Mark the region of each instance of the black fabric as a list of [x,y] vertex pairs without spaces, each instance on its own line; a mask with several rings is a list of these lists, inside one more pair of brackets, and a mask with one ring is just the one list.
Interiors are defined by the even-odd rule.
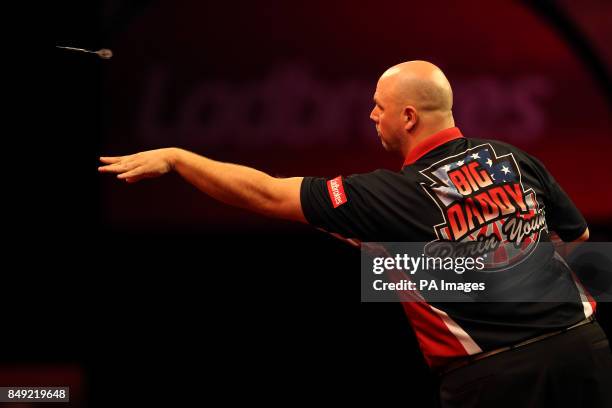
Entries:
[[327,179],[306,177],[302,183],[301,194],[302,207],[306,218],[310,224],[320,227],[330,232],[339,233],[348,238],[356,238],[369,241],[391,241],[390,237],[397,238],[398,241],[418,241],[428,235],[427,226],[420,223],[420,219],[414,211],[412,200],[404,200],[408,196],[416,196],[421,194],[420,187],[409,178],[404,176],[401,172],[392,172],[388,170],[377,170],[371,173],[352,175],[342,179],[347,202],[334,209],[328,192]]
[[441,377],[440,398],[442,408],[509,408],[572,407],[607,408],[612,406],[612,356],[607,338],[597,322],[593,322],[566,332],[525,346],[476,361],[470,365],[455,370]]
[[346,204],[334,208],[328,192],[326,178],[305,177],[301,189],[301,203],[306,218],[310,224],[331,232],[366,241],[397,241],[426,242],[436,238],[432,226],[445,221],[421,184],[430,182],[420,172],[436,162],[480,145],[491,145],[498,156],[512,154],[521,172],[521,181],[525,189],[533,189],[541,206],[545,211],[548,228],[558,233],[564,241],[571,241],[581,236],[587,227],[586,221],[569,197],[540,161],[519,149],[508,144],[492,140],[462,138],[447,143],[431,151],[412,165],[404,167],[401,171],[377,170],[370,173],[352,175],[342,178],[347,200]]
[[563,241],[568,242],[575,240],[581,236],[587,228],[587,224],[584,218],[567,194],[539,160],[529,156],[533,165],[533,169],[539,178],[541,183],[546,189],[546,193],[544,197],[545,206],[549,209],[547,213],[547,221],[549,229],[556,232]]
[[[353,175],[341,178],[347,201],[335,208],[328,187],[328,179],[306,177],[301,188],[301,206],[308,222],[329,232],[364,241],[389,242],[429,242],[437,240],[464,241],[483,237],[517,244],[530,245],[521,268],[535,284],[532,289],[540,289],[542,297],[534,298],[568,299],[568,302],[494,303],[431,303],[447,313],[474,341],[484,352],[574,324],[592,313],[594,305],[584,305],[568,267],[554,255],[552,247],[538,244],[550,241],[548,229],[557,231],[562,239],[571,240],[580,236],[587,227],[585,220],[567,195],[539,161],[516,147],[493,140],[459,138],[448,142],[426,153],[414,163],[404,167],[399,171],[377,170],[370,173]],[[533,231],[523,236],[514,234],[516,226],[542,219]],[[491,279],[504,280],[507,276],[491,273]],[[495,201],[497,212],[486,204]],[[512,213],[502,214],[503,208],[512,208]],[[475,175],[465,167],[471,165]],[[492,218],[486,218],[487,210]]]

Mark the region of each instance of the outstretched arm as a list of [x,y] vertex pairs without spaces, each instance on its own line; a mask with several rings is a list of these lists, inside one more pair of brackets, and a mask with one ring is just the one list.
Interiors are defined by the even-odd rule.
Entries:
[[306,222],[301,206],[300,191],[302,177],[284,178],[275,178],[255,169],[239,165],[215,161],[188,151],[176,148],[167,148],[142,152],[127,156],[101,157],[100,161],[106,165],[99,167],[99,172],[116,173],[117,177],[131,183],[147,178],[157,177],[174,170],[186,180],[208,195],[227,204],[247,209],[264,215],[297,221]]

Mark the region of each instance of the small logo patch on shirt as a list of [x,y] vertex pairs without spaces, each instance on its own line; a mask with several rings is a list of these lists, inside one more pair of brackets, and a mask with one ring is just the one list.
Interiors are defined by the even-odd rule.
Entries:
[[347,202],[347,198],[343,187],[342,178],[343,177],[339,176],[331,180],[327,181],[327,186],[330,197],[334,208],[336,208],[341,205]]

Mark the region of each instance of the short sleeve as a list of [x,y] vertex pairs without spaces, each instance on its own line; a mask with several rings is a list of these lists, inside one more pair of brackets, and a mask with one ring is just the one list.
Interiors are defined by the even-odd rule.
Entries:
[[537,172],[546,194],[544,201],[545,204],[546,218],[549,230],[555,231],[563,241],[568,242],[574,241],[582,235],[587,228],[586,221],[571,199],[545,167],[540,161],[532,157],[533,162],[535,163]]
[[384,170],[378,170],[374,172],[344,177],[340,176],[332,179],[305,177],[301,186],[301,205],[307,221],[312,225],[332,233],[338,233],[347,238],[354,238],[365,241],[383,240],[387,236],[385,232],[401,215],[402,209],[393,203],[398,201],[398,194],[402,187],[403,180],[399,174]]

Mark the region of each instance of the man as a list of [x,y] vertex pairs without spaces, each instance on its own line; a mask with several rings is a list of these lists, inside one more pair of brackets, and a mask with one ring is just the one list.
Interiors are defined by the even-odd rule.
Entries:
[[[462,242],[477,241],[511,244],[521,248],[518,254],[510,250],[497,254],[493,262],[502,267],[527,260],[540,279],[571,273],[562,259],[552,250],[543,256],[531,256],[538,244],[557,236],[565,242],[580,242],[588,239],[588,229],[584,218],[540,162],[510,145],[490,140],[466,139],[455,125],[452,113],[452,88],[440,68],[424,61],[410,61],[391,67],[379,79],[374,96],[374,107],[370,115],[385,150],[399,154],[406,160],[400,173],[384,170],[328,180],[309,177],[275,178],[252,168],[216,161],[176,148],[153,150],[122,157],[102,157],[100,171],[113,173],[129,183],[175,171],[205,193],[220,201],[266,215],[308,223],[349,239],[368,241]],[[537,302],[482,304],[407,302],[403,303],[426,360],[433,369],[441,374],[441,402],[444,407],[465,406],[612,406],[612,359],[606,336],[593,318],[595,304],[577,280],[569,279],[546,291],[559,291],[569,298],[567,302]]]

